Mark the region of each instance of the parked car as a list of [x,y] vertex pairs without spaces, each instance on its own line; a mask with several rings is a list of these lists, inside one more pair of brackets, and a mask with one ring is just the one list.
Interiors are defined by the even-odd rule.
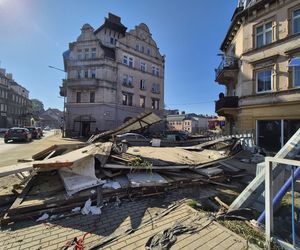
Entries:
[[190,138],[189,134],[185,131],[165,131],[163,137],[163,139],[173,141],[184,141],[190,139]]
[[43,131],[41,127],[38,127],[36,128],[38,132],[40,138],[43,137]]
[[9,130],[6,128],[0,128],[0,137],[4,137],[4,134]]
[[142,135],[135,133],[124,133],[126,134],[118,135],[116,137],[116,142],[118,143],[122,142],[126,142],[129,146],[150,146],[151,144],[151,139],[149,139],[145,137]]
[[26,127],[26,130],[27,128],[30,132],[32,136],[32,139],[40,139],[40,136],[37,129],[34,127]]
[[10,129],[5,133],[4,138],[4,142],[7,143],[8,143],[9,140],[16,141],[25,141],[30,142],[32,139],[32,135],[28,129],[24,128],[21,128],[15,127]]

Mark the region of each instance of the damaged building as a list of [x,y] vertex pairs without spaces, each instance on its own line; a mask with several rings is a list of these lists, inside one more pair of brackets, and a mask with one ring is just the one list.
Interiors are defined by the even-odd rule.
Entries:
[[75,42],[69,43],[69,49],[63,54],[65,71],[67,72],[67,77],[63,82],[61,87],[60,94],[65,97],[65,127],[67,136],[87,136],[93,133],[97,129],[100,131],[108,130],[116,127],[126,121],[142,112],[153,111],[161,116],[164,106],[164,70],[165,58],[160,52],[146,24],[142,23],[138,25],[133,29],[129,31],[121,22],[121,18],[110,13],[100,28],[94,29],[90,24],[84,24],[81,29],[81,33]]

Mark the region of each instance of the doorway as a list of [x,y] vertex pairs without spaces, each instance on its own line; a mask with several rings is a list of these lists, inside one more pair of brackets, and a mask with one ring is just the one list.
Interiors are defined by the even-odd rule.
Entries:
[[81,136],[86,137],[88,137],[90,134],[90,122],[88,121],[82,121],[81,128]]

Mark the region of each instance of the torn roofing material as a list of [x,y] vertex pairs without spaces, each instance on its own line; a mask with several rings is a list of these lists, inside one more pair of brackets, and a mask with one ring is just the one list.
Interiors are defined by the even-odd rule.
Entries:
[[161,119],[159,116],[152,112],[147,112],[149,113],[143,113],[134,118],[131,119],[115,129],[107,131],[97,135],[92,136],[88,141],[88,143],[92,143],[96,141],[97,140],[106,138],[114,136],[132,131],[136,131],[136,130],[148,127],[152,125],[161,121]]

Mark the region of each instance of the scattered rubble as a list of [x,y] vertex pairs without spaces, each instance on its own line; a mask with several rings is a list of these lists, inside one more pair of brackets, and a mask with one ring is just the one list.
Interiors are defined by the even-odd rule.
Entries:
[[171,190],[185,187],[203,185],[215,185],[221,187],[237,188],[230,184],[230,179],[242,176],[244,171],[225,162],[241,151],[241,140],[236,138],[227,138],[205,141],[196,145],[179,147],[175,144],[171,147],[158,147],[157,141],[155,147],[124,147],[115,143],[114,138],[117,134],[140,128],[144,128],[160,120],[154,113],[140,115],[115,130],[92,136],[87,144],[69,145],[54,145],[33,156],[32,160],[20,163],[14,166],[0,169],[0,176],[16,173],[21,173],[25,170],[31,172],[26,177],[22,190],[14,202],[6,212],[1,220],[1,224],[6,224],[32,218],[40,218],[45,214],[51,216],[72,211],[73,215],[80,211],[84,214],[100,214],[102,204],[114,200],[118,206],[123,198],[144,197],[163,194]]

